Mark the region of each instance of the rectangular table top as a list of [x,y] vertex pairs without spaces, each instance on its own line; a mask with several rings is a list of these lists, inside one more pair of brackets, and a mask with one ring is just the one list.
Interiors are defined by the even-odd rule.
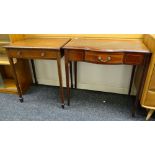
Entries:
[[18,48],[33,49],[51,49],[60,50],[60,48],[61,48],[71,39],[63,38],[40,38],[38,39],[27,39],[19,41],[17,41],[8,45],[4,46],[6,48]]
[[146,53],[150,53],[149,49],[147,48],[141,40],[135,40],[115,39],[117,40],[109,39],[90,39],[80,38],[77,38],[73,39],[69,42],[62,48],[67,49],[80,49],[93,51],[108,52],[137,52]]

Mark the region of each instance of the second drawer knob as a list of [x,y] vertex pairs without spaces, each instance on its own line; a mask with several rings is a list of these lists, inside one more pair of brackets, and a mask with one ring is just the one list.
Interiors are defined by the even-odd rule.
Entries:
[[45,56],[45,52],[42,52],[41,55],[43,58]]

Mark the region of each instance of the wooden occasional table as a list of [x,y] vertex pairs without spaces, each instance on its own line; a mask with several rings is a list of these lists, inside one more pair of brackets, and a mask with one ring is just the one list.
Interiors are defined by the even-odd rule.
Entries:
[[15,67],[13,62],[13,58],[22,59],[31,59],[33,72],[34,72],[35,83],[37,83],[33,59],[40,59],[57,60],[58,72],[60,87],[60,94],[62,106],[63,109],[64,107],[64,99],[63,84],[62,80],[61,61],[62,56],[63,58],[64,53],[62,47],[71,39],[59,38],[50,38],[44,39],[44,38],[42,39],[27,39],[19,41],[12,43],[9,45],[5,46],[5,47],[7,50],[7,52],[12,69],[14,77],[18,91],[19,97],[20,102],[23,102],[23,99],[22,94]]
[[[151,54],[149,50],[144,45],[141,40],[120,40],[96,39],[92,39],[77,38],[73,39],[63,47],[65,54],[65,59],[66,79],[67,91],[68,105],[70,105],[70,99],[69,72],[70,68],[69,66],[70,62],[74,61],[74,70],[75,84],[75,88],[77,88],[77,63],[78,61],[107,65],[119,65],[123,64],[128,65],[133,65],[132,73],[130,83],[129,91],[129,95],[130,95],[136,66],[138,65],[142,65],[143,69],[140,81],[138,87],[135,102],[133,107],[132,114],[134,117],[136,108],[139,102],[140,95],[143,88],[143,86],[148,68]],[[72,73],[71,76],[71,86],[73,87]]]

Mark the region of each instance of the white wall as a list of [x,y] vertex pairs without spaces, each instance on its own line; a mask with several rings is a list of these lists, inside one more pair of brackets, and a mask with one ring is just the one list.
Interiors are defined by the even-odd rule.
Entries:
[[[111,92],[123,94],[127,94],[129,88],[129,84],[130,80],[132,66],[126,65],[98,65],[89,63],[79,62],[78,65],[78,88],[82,89],[95,90],[107,92]],[[40,83],[41,84],[58,86],[59,85],[57,69],[57,65],[56,61],[52,60],[35,60],[36,72],[39,84]],[[63,78],[64,86],[66,86],[65,81],[65,74],[64,59],[62,59],[62,64]]]

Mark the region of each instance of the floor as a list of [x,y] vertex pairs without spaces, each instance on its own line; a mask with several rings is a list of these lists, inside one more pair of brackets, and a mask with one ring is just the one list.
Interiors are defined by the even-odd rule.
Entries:
[[[131,110],[133,101],[133,97],[130,97],[126,95],[122,95],[111,93],[107,93],[94,91],[84,90],[72,90],[71,96],[71,107],[66,105],[64,111],[61,107],[59,98],[58,94],[60,89],[57,87],[45,86],[39,85],[37,86],[32,86],[29,90],[24,96],[24,103],[19,103],[17,95],[5,94],[0,94],[0,121],[144,121],[146,116],[146,111],[142,109],[139,109],[135,118],[131,117]],[[154,115],[151,120],[155,120]]]

